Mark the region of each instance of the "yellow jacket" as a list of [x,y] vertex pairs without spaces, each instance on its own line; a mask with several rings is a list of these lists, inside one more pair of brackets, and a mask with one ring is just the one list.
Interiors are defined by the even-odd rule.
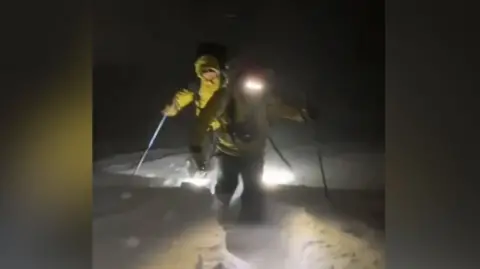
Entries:
[[[217,91],[226,83],[226,79],[222,76],[211,81],[205,80],[201,74],[202,69],[211,68],[218,70],[220,73],[220,67],[218,59],[210,55],[205,55],[198,58],[194,63],[196,76],[199,78],[199,83],[192,83],[186,88],[181,89],[174,95],[173,102],[177,114],[185,107],[195,101],[196,109],[196,115],[198,116],[207,103],[214,94]],[[213,120],[210,125],[211,129],[216,130],[220,125],[217,120]]]

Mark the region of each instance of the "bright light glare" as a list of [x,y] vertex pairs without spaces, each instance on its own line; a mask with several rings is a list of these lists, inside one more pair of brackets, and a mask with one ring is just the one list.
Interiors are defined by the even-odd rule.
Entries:
[[261,91],[264,87],[264,85],[262,81],[257,79],[249,78],[245,83],[245,85],[244,85],[247,90],[256,92]]
[[200,188],[209,186],[210,185],[212,181],[210,178],[206,177],[194,177],[190,178],[186,178],[181,181],[184,182],[189,183],[195,186]]
[[295,179],[295,177],[293,173],[287,170],[279,169],[275,169],[269,168],[271,169],[265,169],[262,179],[264,185],[269,186],[282,185],[286,185],[292,183]]
[[[262,177],[262,183],[267,187],[272,187],[280,185],[286,185],[290,184],[295,181],[295,175],[291,171],[284,169],[278,169],[269,167],[265,167]],[[209,177],[198,176],[192,177],[185,178],[180,181],[191,184],[199,188],[209,187],[216,181]]]

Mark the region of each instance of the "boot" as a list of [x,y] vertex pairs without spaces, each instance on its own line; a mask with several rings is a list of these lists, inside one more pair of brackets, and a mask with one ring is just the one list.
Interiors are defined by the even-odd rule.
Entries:
[[233,223],[235,219],[234,212],[232,212],[230,204],[231,196],[229,195],[216,195],[214,199],[213,207],[214,209],[217,213],[217,218],[220,224],[221,225],[225,228]]
[[263,199],[253,200],[243,198],[241,201],[241,207],[238,218],[239,223],[248,225],[250,224],[254,225],[263,223],[266,217],[265,207]]

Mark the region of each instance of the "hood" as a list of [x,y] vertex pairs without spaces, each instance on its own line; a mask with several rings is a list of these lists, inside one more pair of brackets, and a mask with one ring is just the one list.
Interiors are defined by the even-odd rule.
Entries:
[[199,57],[195,62],[194,64],[195,68],[195,72],[197,76],[201,79],[202,79],[201,74],[201,70],[205,68],[212,68],[217,70],[220,71],[220,67],[218,59],[210,55],[206,55]]

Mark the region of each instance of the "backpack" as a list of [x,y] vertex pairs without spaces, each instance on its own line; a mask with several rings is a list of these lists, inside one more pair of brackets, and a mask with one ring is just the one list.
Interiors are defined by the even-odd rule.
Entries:
[[[226,92],[223,98],[222,102],[221,107],[217,113],[217,118],[222,118],[226,126],[225,131],[229,134],[233,141],[233,142],[240,141],[248,143],[257,138],[258,133],[259,131],[256,124],[257,124],[256,119],[257,109],[253,107],[249,109],[246,117],[242,122],[237,122],[236,108],[238,104],[233,92],[238,85],[235,81],[225,88]],[[239,76],[235,78],[239,78]]]

